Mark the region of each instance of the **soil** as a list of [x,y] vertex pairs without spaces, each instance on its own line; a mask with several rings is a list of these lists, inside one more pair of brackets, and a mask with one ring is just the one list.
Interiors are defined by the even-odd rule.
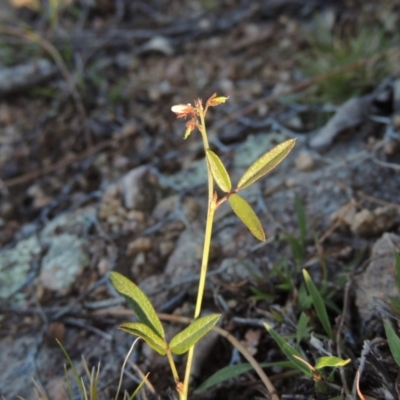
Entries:
[[[111,271],[120,272],[139,285],[163,317],[167,336],[172,337],[184,326],[178,321],[193,315],[202,250],[207,201],[206,165],[199,131],[184,140],[185,122],[170,111],[173,105],[192,103],[199,97],[205,102],[213,93],[230,97],[225,104],[210,109],[207,120],[211,148],[219,154],[235,183],[253,161],[275,145],[291,137],[298,138],[294,150],[273,172],[242,193],[258,214],[266,232],[267,242],[260,244],[224,203],[216,215],[204,307],[205,313],[222,313],[219,326],[236,338],[259,363],[283,361],[285,357],[262,323],[267,322],[293,345],[301,312],[309,317],[313,335],[306,335],[299,345],[305,358],[314,366],[317,359],[328,354],[352,361],[341,371],[331,368],[321,381],[301,375],[293,369],[274,366],[265,369],[280,399],[359,399],[394,399],[399,397],[398,366],[387,343],[382,317],[398,330],[398,289],[395,253],[400,253],[400,72],[397,61],[382,81],[363,81],[351,105],[318,102],[318,83],[327,76],[308,77],[299,62],[310,56],[310,35],[317,34],[317,21],[324,21],[348,42],[361,24],[378,26],[388,38],[395,38],[393,48],[398,61],[400,10],[396,2],[264,1],[247,2],[238,0],[190,2],[169,1],[67,1],[51,19],[47,5],[36,11],[28,0],[23,7],[1,6],[0,25],[0,353],[1,365],[0,394],[7,399],[63,399],[79,397],[75,383],[69,396],[64,373],[73,381],[73,372],[56,340],[62,343],[81,376],[85,374],[83,357],[89,369],[100,367],[98,390],[100,399],[115,398],[122,365],[134,338],[117,327],[134,318],[108,279]],[[131,393],[149,372],[149,382],[137,397],[143,399],[173,399],[177,396],[167,360],[138,341],[128,361],[121,389]],[[247,362],[229,340],[212,332],[199,343],[191,384],[193,390],[222,367]],[[192,398],[199,399],[266,399],[273,398],[252,369]],[[335,336],[329,339],[307,297],[301,269],[306,268],[323,295]],[[179,375],[184,376],[185,357],[176,357]],[[354,60],[345,68],[358,74]],[[360,63],[366,68],[372,64],[364,59]]]

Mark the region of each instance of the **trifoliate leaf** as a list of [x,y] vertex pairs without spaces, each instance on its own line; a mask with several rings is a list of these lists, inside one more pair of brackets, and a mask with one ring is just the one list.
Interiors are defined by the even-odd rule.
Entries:
[[122,275],[116,272],[111,272],[110,275],[111,282],[117,291],[124,296],[128,303],[135,313],[139,321],[152,329],[160,338],[164,338],[165,334],[160,320],[149,299],[138,286]]

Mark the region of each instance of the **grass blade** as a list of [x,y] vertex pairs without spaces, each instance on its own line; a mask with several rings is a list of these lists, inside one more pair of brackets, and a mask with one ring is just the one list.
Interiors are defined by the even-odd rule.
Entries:
[[387,320],[384,320],[384,327],[389,346],[392,355],[397,364],[400,366],[400,338],[399,338],[390,324]]
[[[196,394],[200,394],[218,384],[238,376],[249,371],[253,370],[253,365],[246,363],[241,363],[243,364],[231,365],[223,368],[211,376],[198,387],[194,392]],[[281,362],[259,363],[262,368],[274,367],[291,368],[296,369],[292,362],[288,361],[281,361]]]
[[306,284],[308,290],[310,294],[314,308],[323,327],[329,338],[333,340],[333,334],[332,329],[323,299],[320,293],[315,285],[312,280],[307,270],[303,268],[303,274]]
[[264,323],[265,327],[269,333],[276,342],[282,351],[289,359],[295,366],[298,369],[303,372],[306,376],[311,377],[313,376],[313,373],[307,365],[298,359],[303,359],[303,357],[299,351],[291,346],[288,342],[271,327],[268,324]]

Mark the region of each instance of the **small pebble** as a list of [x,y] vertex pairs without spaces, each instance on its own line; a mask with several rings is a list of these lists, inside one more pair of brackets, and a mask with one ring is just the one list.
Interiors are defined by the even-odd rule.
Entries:
[[308,171],[312,170],[315,164],[314,160],[310,153],[306,151],[301,151],[295,160],[295,164],[296,168],[300,171]]

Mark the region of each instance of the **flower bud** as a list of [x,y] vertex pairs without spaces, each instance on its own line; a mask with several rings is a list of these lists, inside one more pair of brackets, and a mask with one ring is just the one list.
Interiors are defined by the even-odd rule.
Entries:
[[185,126],[186,126],[185,134],[184,135],[184,139],[188,139],[187,138],[195,127],[196,126],[194,121],[192,120],[191,120],[187,122]]
[[190,105],[192,104],[177,104],[179,105],[174,105],[171,109],[172,112],[176,113],[178,118],[186,118],[188,115],[192,114],[195,110],[193,106]]
[[225,103],[225,102],[228,98],[229,97],[219,96],[218,98],[215,92],[209,99],[207,102],[208,106],[217,106],[220,104]]

